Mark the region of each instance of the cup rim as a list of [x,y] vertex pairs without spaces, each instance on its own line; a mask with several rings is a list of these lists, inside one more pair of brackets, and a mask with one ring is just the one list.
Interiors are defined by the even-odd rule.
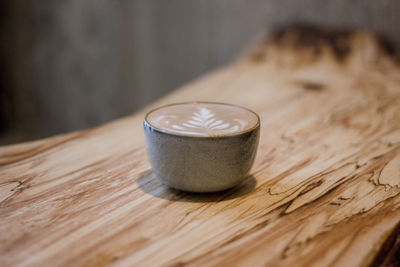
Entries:
[[[249,133],[260,127],[260,117],[257,113],[250,109],[239,105],[227,103],[220,102],[206,101],[189,101],[183,102],[172,103],[160,106],[150,110],[146,114],[144,118],[144,123],[153,129],[159,132],[170,135],[175,136],[191,138],[200,139],[213,139],[217,138],[218,139],[223,138],[234,137]],[[148,116],[153,112],[166,107],[187,104],[197,104],[195,103],[211,104],[224,105],[238,108],[246,110],[250,112],[256,116],[257,120],[254,126],[250,128],[243,131],[236,132],[228,134],[215,135],[209,136],[197,136],[186,134],[175,132],[165,129],[160,128],[153,125],[147,120]]]

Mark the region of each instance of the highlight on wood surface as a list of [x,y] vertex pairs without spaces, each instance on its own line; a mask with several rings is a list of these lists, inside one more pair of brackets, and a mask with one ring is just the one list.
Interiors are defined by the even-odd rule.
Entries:
[[[332,266],[399,265],[400,244],[400,66],[395,57],[399,54],[370,33],[361,31],[352,32],[298,27],[284,30],[233,64],[190,83],[134,115],[96,128],[37,141],[0,148],[0,266],[26,265],[119,266],[191,265],[198,266],[229,265],[261,266]],[[209,194],[189,194],[167,188],[156,181],[146,158],[143,139],[142,118],[147,111],[163,104],[196,100],[228,102],[251,108],[261,116],[261,137],[258,155],[250,177],[240,186],[224,192]]]

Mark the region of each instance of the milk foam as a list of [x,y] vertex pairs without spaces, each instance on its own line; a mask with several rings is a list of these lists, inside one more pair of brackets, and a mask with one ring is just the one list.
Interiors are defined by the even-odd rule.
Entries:
[[258,119],[257,115],[247,109],[232,105],[224,104],[201,102],[189,103],[176,104],[162,107],[151,112],[147,115],[146,120],[149,124],[163,131],[181,135],[196,136],[216,136],[231,135],[237,133],[245,132],[255,127],[258,123]]

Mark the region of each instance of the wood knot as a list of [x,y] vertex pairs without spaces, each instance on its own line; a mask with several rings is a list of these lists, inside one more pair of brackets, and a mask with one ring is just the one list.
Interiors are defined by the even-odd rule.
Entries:
[[353,31],[336,28],[324,27],[319,27],[303,24],[299,24],[297,25],[292,25],[276,31],[273,35],[272,42],[276,45],[294,49],[295,50],[310,50],[315,57],[321,56],[325,48],[329,49],[338,61],[344,61],[351,51],[351,44],[350,39]]
[[[304,54],[311,55],[314,60],[320,57],[328,51],[338,63],[344,62],[352,53],[353,50],[357,49],[364,45],[354,41],[354,38],[362,31],[358,30],[346,29],[324,26],[316,26],[305,24],[293,24],[295,25],[286,26],[275,31],[268,42],[268,44],[276,47],[294,50],[299,55]],[[378,33],[370,32],[365,32],[370,38],[369,42],[373,42],[377,49],[394,58],[396,57],[396,50],[390,41]]]
[[325,85],[321,83],[310,81],[302,80],[299,80],[295,81],[295,84],[301,87],[306,90],[313,91],[322,91],[325,87]]

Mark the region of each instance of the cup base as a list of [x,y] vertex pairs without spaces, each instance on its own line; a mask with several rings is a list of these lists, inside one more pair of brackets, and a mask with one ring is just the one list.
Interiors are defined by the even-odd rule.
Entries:
[[222,185],[217,186],[203,185],[204,186],[200,185],[195,186],[191,185],[190,186],[173,183],[166,179],[156,175],[156,178],[164,185],[177,190],[193,193],[211,193],[223,191],[230,189],[238,185],[243,181],[241,180],[234,183],[228,184],[221,186]]

